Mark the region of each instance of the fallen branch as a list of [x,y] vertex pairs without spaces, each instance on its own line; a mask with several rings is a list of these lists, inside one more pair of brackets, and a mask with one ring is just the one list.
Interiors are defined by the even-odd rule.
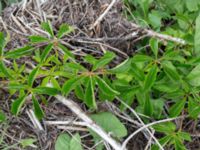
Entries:
[[86,126],[95,132],[103,139],[112,146],[115,150],[126,150],[125,146],[124,149],[123,149],[121,145],[121,144],[116,141],[111,137],[99,126],[83,112],[78,105],[71,100],[70,99],[66,99],[66,98],[60,95],[58,95],[54,97],[56,98],[56,99],[65,105],[81,119],[86,123]]
[[152,30],[147,29],[143,29],[143,28],[136,24],[132,23],[132,26],[135,28],[142,30],[143,33],[147,35],[146,36],[158,38],[158,39],[163,40],[170,41],[181,44],[186,44],[186,41],[182,39],[175,37],[173,37],[169,35],[158,33]]

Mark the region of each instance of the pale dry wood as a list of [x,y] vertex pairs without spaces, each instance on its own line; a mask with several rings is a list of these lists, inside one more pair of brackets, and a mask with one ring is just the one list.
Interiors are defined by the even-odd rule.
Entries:
[[103,139],[108,143],[116,150],[126,150],[126,147],[122,148],[122,145],[116,141],[110,136],[99,126],[83,112],[80,108],[76,103],[69,99],[66,99],[64,96],[58,95],[54,97],[56,98],[56,99],[65,105],[81,119],[87,124],[87,127],[94,131],[96,133]]

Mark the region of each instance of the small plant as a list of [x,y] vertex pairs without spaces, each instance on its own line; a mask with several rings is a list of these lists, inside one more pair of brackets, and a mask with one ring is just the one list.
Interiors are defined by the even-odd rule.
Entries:
[[[10,94],[18,98],[12,102],[11,112],[17,116],[26,102],[31,99],[35,114],[39,119],[43,118],[45,114],[42,109],[40,103],[46,104],[45,96],[53,96],[60,94],[67,96],[74,93],[78,99],[83,101],[90,109],[94,110],[98,109],[97,101],[103,101],[108,100],[113,101],[117,97],[121,99],[130,106],[135,102],[136,111],[147,116],[152,119],[159,119],[176,117],[183,114],[187,115],[196,120],[200,112],[199,94],[200,81],[199,58],[195,51],[180,51],[180,47],[171,47],[171,43],[167,44],[164,51],[160,52],[159,47],[163,44],[154,38],[149,41],[150,49],[149,53],[143,52],[137,53],[131,58],[129,58],[114,68],[110,68],[109,65],[115,57],[114,53],[107,51],[98,59],[91,55],[87,55],[82,58],[82,62],[69,50],[66,47],[63,43],[63,38],[68,34],[73,32],[73,28],[65,24],[61,25],[57,34],[55,34],[49,21],[41,24],[43,29],[49,35],[45,36],[34,35],[29,37],[30,41],[27,45],[22,48],[8,51],[4,50],[9,39],[9,34],[5,37],[3,33],[0,33],[0,72],[1,84],[9,90]],[[155,130],[164,133],[166,136],[160,139],[160,143],[164,145],[175,145],[175,149],[184,148],[183,142],[191,140],[189,135],[179,128],[177,133],[174,123],[168,122],[169,126],[160,125],[154,126]],[[127,132],[124,126],[120,123],[118,119],[107,113],[90,116],[107,131],[113,132],[113,137],[120,138],[126,136]],[[18,63],[18,59],[22,60],[27,56],[32,59],[31,64],[32,68],[28,69],[27,65]],[[113,123],[119,130],[115,131],[106,123],[108,118],[113,118]],[[63,135],[58,139],[58,143],[63,138],[73,141],[68,135]],[[95,142],[99,142],[99,138],[91,132],[94,138]],[[124,105],[120,105],[121,110],[125,110]],[[150,120],[147,118],[143,118],[146,123]],[[167,108],[163,108],[167,105]]]

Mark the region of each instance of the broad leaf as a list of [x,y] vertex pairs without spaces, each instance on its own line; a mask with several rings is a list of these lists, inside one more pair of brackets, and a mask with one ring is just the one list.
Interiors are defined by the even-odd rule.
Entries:
[[[107,133],[111,133],[111,135],[118,138],[122,138],[126,136],[127,134],[127,130],[123,124],[118,118],[111,113],[109,112],[103,112],[101,113],[96,114],[92,115],[91,114],[91,118],[107,132]],[[95,133],[90,131],[94,138],[99,138],[97,139],[101,138]]]
[[159,124],[153,125],[153,127],[157,132],[161,132],[162,134],[162,132],[167,134],[172,133],[176,130],[176,125],[174,123],[170,122],[163,122],[165,123],[161,123]]
[[79,134],[74,134],[76,135],[73,135],[71,140],[70,143],[70,150],[83,150],[81,143],[81,139]]
[[70,141],[71,139],[69,135],[64,133],[63,133],[59,135],[55,143],[55,150],[70,150]]

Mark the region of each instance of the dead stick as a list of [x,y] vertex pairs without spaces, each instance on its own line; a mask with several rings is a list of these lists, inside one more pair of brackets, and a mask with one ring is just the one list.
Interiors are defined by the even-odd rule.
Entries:
[[87,127],[91,129],[95,132],[114,148],[116,150],[126,150],[126,148],[122,149],[122,148],[121,144],[117,142],[111,137],[99,126],[83,112],[78,105],[71,100],[70,99],[66,99],[64,96],[58,95],[56,96],[55,96],[57,100],[64,104],[65,105],[81,119],[87,124]]
[[98,18],[92,26],[91,26],[90,30],[92,30],[95,26],[96,28],[96,25],[100,23],[105,16],[113,6],[117,0],[112,0],[112,1],[107,8]]

